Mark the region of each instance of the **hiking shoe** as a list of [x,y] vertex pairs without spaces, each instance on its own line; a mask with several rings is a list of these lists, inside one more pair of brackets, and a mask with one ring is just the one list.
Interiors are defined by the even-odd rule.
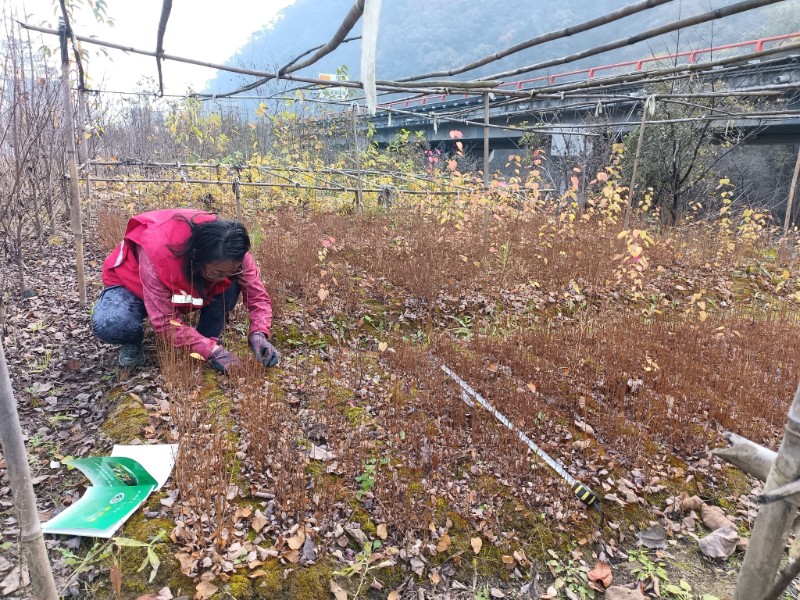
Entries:
[[121,367],[130,369],[143,366],[144,362],[144,354],[142,345],[138,344],[122,344],[120,347],[119,359],[119,364]]

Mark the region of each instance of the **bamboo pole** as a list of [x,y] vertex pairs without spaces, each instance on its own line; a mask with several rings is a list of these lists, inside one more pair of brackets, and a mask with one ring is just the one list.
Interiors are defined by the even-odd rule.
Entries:
[[789,193],[784,224],[784,229],[783,236],[787,235],[791,219],[792,208],[797,185],[798,177],[800,174],[800,151],[799,149],[797,159],[792,178]]
[[163,98],[163,81],[162,68],[160,56],[163,52],[163,41],[172,7],[172,0],[163,0],[161,13],[157,33],[156,59],[159,84],[159,96]]
[[770,470],[776,458],[777,454],[773,451],[731,432],[727,432],[725,436],[731,442],[731,446],[712,450],[713,454],[734,465],[746,473],[755,477],[761,481],[766,481]]
[[[604,86],[617,81],[626,82],[644,78],[648,79],[666,73],[710,71],[713,67],[746,61],[752,61],[779,53],[788,53],[800,48],[800,42],[751,53],[745,56],[735,56],[717,61],[689,64],[658,71],[644,71],[623,75],[616,78],[607,78],[557,86],[549,86],[527,91],[517,91],[500,88],[488,90],[473,90],[469,81],[465,87],[461,87],[465,82],[451,81],[446,88],[436,89],[415,89],[396,82],[391,85],[378,85],[377,89],[394,93],[398,92],[423,93],[438,95],[453,90],[467,89],[476,94],[490,91],[498,95],[525,99],[529,99],[543,93],[555,93],[572,89],[584,89]],[[237,67],[166,54],[161,54],[161,59],[191,64],[233,73],[263,77],[269,80],[277,78],[277,73]],[[288,80],[328,87],[333,86],[361,89],[363,83],[356,81],[339,81],[335,82],[292,74],[285,74],[280,77]],[[75,35],[75,39],[87,43],[147,56],[156,56],[155,52],[84,36]],[[26,29],[46,34],[58,34],[56,30],[20,22],[20,26]]]
[[686,18],[673,21],[626,38],[619,39],[590,49],[555,59],[545,61],[527,66],[485,76],[478,79],[480,81],[495,80],[569,63],[627,46],[688,27],[719,19],[773,4],[784,0],[746,0],[723,8],[713,10]]
[[301,62],[290,63],[281,68],[278,73],[282,78],[285,73],[297,71],[312,65],[325,56],[331,53],[339,46],[361,17],[364,11],[365,4],[365,0],[356,0],[332,38],[324,45],[315,52],[312,56]]
[[42,532],[22,433],[2,343],[0,339],[0,437],[13,499],[17,512],[20,528],[20,543],[28,569],[34,593],[38,600],[59,600],[47,553]]
[[643,142],[647,120],[647,115],[650,108],[650,101],[655,102],[655,95],[647,98],[644,104],[642,118],[639,129],[639,137],[638,137],[636,154],[634,159],[628,197],[624,217],[624,229],[628,228],[631,210],[635,193],[635,187],[638,165],[640,159],[643,146]]
[[[797,512],[797,505],[793,502],[783,499],[761,506],[741,569],[735,592],[735,600],[751,600],[762,597],[770,588],[775,580],[783,554],[786,538]],[[800,478],[800,385],[798,387],[789,410],[785,433],[776,458],[769,472],[764,490],[765,494]]]
[[673,0],[646,0],[641,2],[627,6],[610,13],[558,31],[549,32],[530,39],[488,56],[484,57],[466,65],[450,70],[434,72],[402,78],[397,82],[406,82],[439,77],[448,77],[472,70],[496,61],[513,54],[545,43],[567,37],[602,26],[632,15],[672,1]]
[[86,291],[84,271],[84,261],[83,232],[78,174],[77,169],[77,153],[73,115],[73,109],[69,79],[69,62],[67,46],[67,34],[66,27],[62,21],[59,26],[61,47],[61,79],[64,104],[65,125],[67,140],[67,149],[69,168],[69,188],[71,204],[70,216],[75,239],[77,284],[79,293],[79,302],[81,306],[86,305]]

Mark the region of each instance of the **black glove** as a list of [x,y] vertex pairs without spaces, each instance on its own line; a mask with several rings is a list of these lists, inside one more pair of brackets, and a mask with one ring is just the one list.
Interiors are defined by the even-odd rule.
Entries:
[[266,367],[273,367],[277,365],[280,359],[280,355],[273,345],[269,342],[264,334],[260,332],[255,332],[249,336],[250,345],[258,360]]

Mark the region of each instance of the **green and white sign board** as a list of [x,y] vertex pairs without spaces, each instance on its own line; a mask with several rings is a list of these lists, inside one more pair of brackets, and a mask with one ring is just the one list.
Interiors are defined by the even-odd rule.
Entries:
[[43,532],[50,534],[60,534],[108,538],[143,504],[152,492],[162,487],[172,471],[177,453],[177,445],[118,445],[113,448],[111,456],[74,459],[65,463],[80,470],[93,484],[78,501],[43,525]]

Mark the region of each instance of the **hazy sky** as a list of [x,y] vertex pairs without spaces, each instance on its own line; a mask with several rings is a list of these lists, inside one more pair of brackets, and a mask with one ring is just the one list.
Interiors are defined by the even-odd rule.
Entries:
[[[164,40],[165,53],[213,63],[228,64],[228,60],[248,39],[251,34],[271,23],[279,10],[291,4],[294,0],[174,0]],[[76,10],[72,25],[75,33],[145,50],[155,51],[158,25],[161,12],[162,0],[106,0],[108,16],[116,23],[113,28],[97,23],[86,5],[86,0],[73,0]],[[157,79],[156,58],[124,53],[118,50],[108,49],[111,61],[96,54],[97,46],[85,45],[90,54],[90,74],[93,78],[92,87],[120,91],[134,91],[138,81],[147,76]],[[169,61],[162,62],[165,93],[184,94],[189,86],[198,91],[217,73],[211,69]],[[57,27],[58,0],[11,0],[9,4],[15,9],[20,20],[24,14],[28,15],[25,21],[31,24]],[[56,36],[42,35],[45,44],[55,48],[58,43]]]

